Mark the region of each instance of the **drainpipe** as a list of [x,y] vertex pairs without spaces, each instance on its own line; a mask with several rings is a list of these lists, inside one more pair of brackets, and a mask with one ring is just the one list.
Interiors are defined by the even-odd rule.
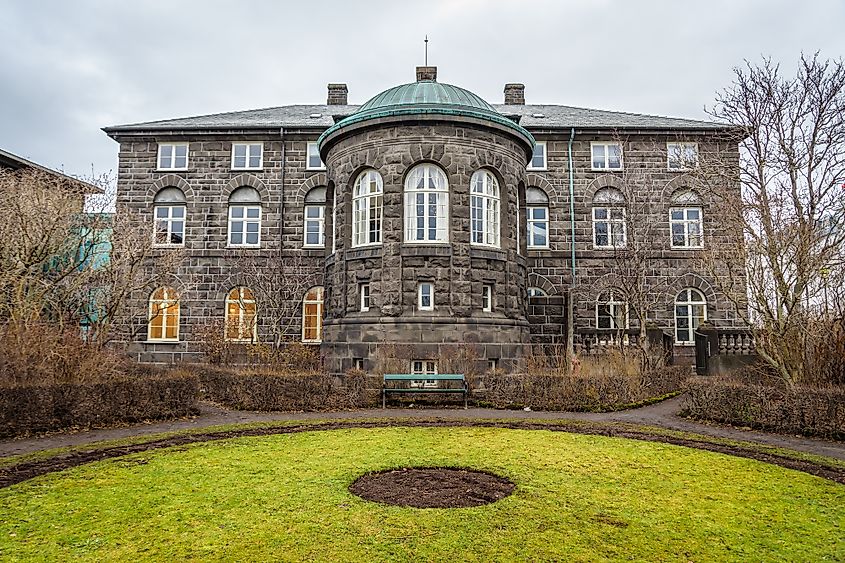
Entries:
[[567,301],[567,338],[566,342],[567,354],[567,364],[570,365],[570,373],[572,368],[570,364],[574,356],[574,316],[573,289],[575,285],[576,271],[575,226],[574,193],[574,179],[573,160],[572,153],[575,134],[575,128],[572,127],[568,147],[569,189],[570,217],[571,231],[570,235],[571,259],[571,281]]

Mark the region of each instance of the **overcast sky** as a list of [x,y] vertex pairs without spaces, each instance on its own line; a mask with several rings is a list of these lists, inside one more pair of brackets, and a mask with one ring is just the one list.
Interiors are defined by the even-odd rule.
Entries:
[[325,103],[327,82],[347,82],[350,103],[361,103],[388,87],[414,80],[414,67],[423,63],[423,36],[430,36],[429,63],[438,66],[439,80],[465,87],[493,103],[502,103],[505,82],[524,82],[527,103],[549,103],[704,119],[703,106],[712,104],[716,92],[730,85],[733,67],[767,54],[792,74],[800,53],[820,50],[825,58],[839,58],[845,53],[845,1],[710,0],[706,2],[645,0],[511,1],[458,0],[298,2],[231,0],[224,1],[0,0],[0,148],[74,175],[88,175],[117,169],[117,145],[99,130],[102,126],[299,103]]

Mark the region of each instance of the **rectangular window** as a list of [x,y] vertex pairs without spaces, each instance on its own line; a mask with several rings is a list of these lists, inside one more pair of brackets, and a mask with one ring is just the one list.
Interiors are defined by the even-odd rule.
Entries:
[[261,207],[257,206],[233,205],[229,207],[229,236],[228,238],[229,246],[241,246],[252,247],[259,246],[260,242]]
[[306,170],[325,170],[325,165],[322,161],[319,152],[319,145],[315,142],[307,142],[307,157]]
[[546,150],[547,146],[545,141],[539,141],[535,144],[531,161],[527,167],[530,170],[547,170],[547,154]]
[[306,205],[304,209],[304,247],[324,247],[325,225],[324,206],[320,205]]
[[616,207],[593,207],[594,248],[624,248],[626,245],[626,235],[625,212],[624,208]]
[[360,307],[360,312],[365,312],[369,311],[370,307],[370,287],[369,283],[363,283],[359,285]]
[[622,148],[621,143],[617,142],[591,142],[592,164],[592,170],[622,170]]
[[423,311],[430,311],[434,310],[434,284],[430,282],[423,282],[418,285],[418,310]]
[[703,248],[702,220],[702,214],[700,208],[670,208],[670,215],[671,241],[671,248]]
[[353,361],[353,369],[363,371],[364,369],[364,359],[362,358],[354,358]]
[[493,308],[493,284],[484,284],[482,290],[482,308],[484,312],[492,312]]
[[[438,374],[436,361],[430,360],[411,360],[411,374],[423,376],[430,375],[434,375]],[[409,383],[411,387],[424,388],[436,388],[439,383],[435,380],[427,380],[422,378],[419,380],[413,380]]]
[[528,207],[527,210],[528,221],[527,226],[528,237],[527,248],[549,248],[548,232],[549,224],[548,207]]
[[155,225],[154,226],[154,246],[182,246],[184,242],[185,214],[185,205],[162,206],[154,206]]
[[490,358],[492,359],[488,359],[488,370],[490,371],[494,371],[498,369],[498,359],[496,358]]
[[171,143],[167,144],[159,144],[158,149],[158,170],[185,170],[188,166],[188,143]]
[[263,143],[233,143],[232,148],[232,158],[231,169],[261,169],[263,166]]
[[667,162],[668,170],[673,171],[679,171],[690,170],[696,168],[698,164],[698,148],[697,143],[667,143]]

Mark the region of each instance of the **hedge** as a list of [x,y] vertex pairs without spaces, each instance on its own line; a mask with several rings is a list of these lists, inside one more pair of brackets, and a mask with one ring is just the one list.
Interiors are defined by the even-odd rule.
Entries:
[[681,414],[691,418],[784,433],[845,440],[845,387],[835,386],[818,388],[812,387],[778,387],[711,378],[693,378],[686,385],[686,393]]
[[104,426],[148,420],[180,417],[195,413],[199,387],[197,376],[187,373],[129,376],[102,382],[0,387],[0,438],[79,427],[84,428]]

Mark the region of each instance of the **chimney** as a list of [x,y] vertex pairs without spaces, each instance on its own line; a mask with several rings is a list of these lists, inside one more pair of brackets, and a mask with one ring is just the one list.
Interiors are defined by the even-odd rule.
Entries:
[[348,89],[346,83],[329,83],[328,88],[327,105],[347,105],[347,99]]
[[507,105],[525,105],[524,91],[525,87],[524,84],[516,83],[509,83],[504,85],[504,103]]
[[429,81],[436,82],[437,74],[437,66],[417,66],[416,69],[416,82],[425,81]]

